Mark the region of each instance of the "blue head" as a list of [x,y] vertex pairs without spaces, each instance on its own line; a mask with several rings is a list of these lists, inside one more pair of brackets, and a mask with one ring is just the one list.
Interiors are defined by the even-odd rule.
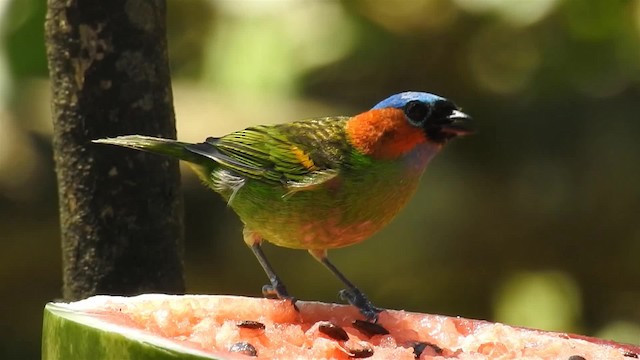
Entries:
[[388,108],[393,108],[402,110],[408,122],[413,126],[418,127],[423,129],[430,140],[438,142],[442,142],[459,135],[465,135],[471,132],[470,122],[471,118],[460,110],[454,103],[442,97],[430,93],[420,92],[402,92],[389,97],[375,105],[372,110]]
[[392,108],[396,108],[400,109],[404,107],[408,102],[413,101],[419,101],[424,103],[433,104],[438,101],[447,101],[446,99],[437,95],[429,93],[421,92],[417,92],[409,91],[395,94],[387,98],[375,105],[372,109]]

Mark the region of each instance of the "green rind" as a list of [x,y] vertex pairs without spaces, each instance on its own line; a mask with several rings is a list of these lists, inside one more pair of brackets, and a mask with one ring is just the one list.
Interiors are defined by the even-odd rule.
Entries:
[[89,317],[76,314],[50,303],[45,306],[43,322],[42,360],[126,360],[130,359],[143,360],[199,360],[224,359],[219,357],[201,356],[169,349],[117,333],[104,328],[100,328],[85,322]]

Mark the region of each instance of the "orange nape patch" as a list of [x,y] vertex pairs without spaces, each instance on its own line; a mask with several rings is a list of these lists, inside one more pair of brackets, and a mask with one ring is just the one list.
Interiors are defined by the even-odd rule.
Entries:
[[397,158],[407,153],[412,150],[418,145],[423,143],[427,140],[423,130],[413,126],[407,121],[402,110],[392,108],[378,109],[368,111],[355,116],[346,123],[346,130],[350,143],[359,151],[374,158],[392,160]]

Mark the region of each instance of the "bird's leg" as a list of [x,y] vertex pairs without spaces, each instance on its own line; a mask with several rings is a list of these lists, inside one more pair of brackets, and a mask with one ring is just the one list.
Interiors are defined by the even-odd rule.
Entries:
[[378,315],[382,310],[374,306],[366,296],[333,265],[328,259],[326,250],[309,250],[309,253],[317,260],[333,273],[346,287],[346,288],[340,291],[341,298],[357,308],[366,319],[371,322],[376,323],[378,318]]
[[243,232],[245,242],[247,243],[270,280],[270,285],[264,285],[262,288],[262,292],[265,297],[272,298],[277,298],[291,301],[295,305],[296,299],[288,294],[287,290],[284,284],[280,279],[267,259],[262,249],[261,244],[262,238],[256,234],[245,228]]
[[276,297],[282,299],[293,299],[288,293],[286,288],[284,284],[277,275],[268,261],[261,247],[261,243],[257,243],[253,245],[252,244],[251,249],[261,265],[268,277],[271,285],[264,285],[262,289],[263,295],[271,298]]

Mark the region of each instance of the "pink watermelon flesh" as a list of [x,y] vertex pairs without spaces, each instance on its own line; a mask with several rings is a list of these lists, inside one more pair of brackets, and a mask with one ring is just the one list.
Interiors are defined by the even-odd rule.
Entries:
[[[640,347],[580,336],[511,327],[503,324],[459,318],[390,310],[381,312],[378,324],[382,326],[354,325],[354,320],[362,318],[352,306],[310,302],[297,302],[298,311],[287,301],[229,296],[197,296],[143,295],[135,298],[103,297],[105,301],[93,302],[90,309],[78,303],[78,310],[97,316],[103,321],[124,327],[138,329],[164,338],[190,348],[218,355],[223,353],[227,359],[248,357],[290,359],[342,359],[359,358],[382,359],[546,359],[588,360],[599,359],[636,359],[640,353]],[[374,334],[386,330],[389,334]]]

